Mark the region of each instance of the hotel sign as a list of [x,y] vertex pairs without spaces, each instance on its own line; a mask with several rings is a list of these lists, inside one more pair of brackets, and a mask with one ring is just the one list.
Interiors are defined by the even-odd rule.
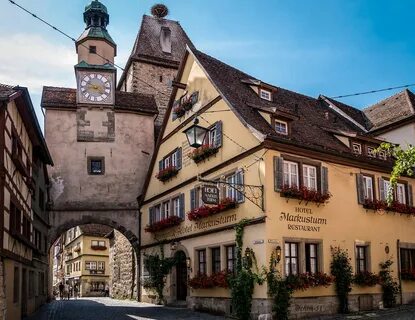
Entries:
[[202,201],[206,204],[212,204],[216,205],[219,204],[219,189],[215,186],[204,185],[203,187],[202,185]]

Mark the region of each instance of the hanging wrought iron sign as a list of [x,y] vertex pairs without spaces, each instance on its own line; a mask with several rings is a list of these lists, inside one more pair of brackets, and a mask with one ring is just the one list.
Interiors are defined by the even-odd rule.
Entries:
[[215,205],[219,204],[219,190],[216,186],[210,185],[205,185],[203,186],[202,187],[202,199],[203,203],[208,204],[215,204]]

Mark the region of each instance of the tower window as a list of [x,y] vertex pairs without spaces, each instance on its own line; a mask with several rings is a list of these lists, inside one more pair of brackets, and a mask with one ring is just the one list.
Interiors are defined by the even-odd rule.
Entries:
[[94,54],[96,54],[97,53],[96,48],[96,46],[89,46],[89,53]]
[[93,175],[103,175],[105,171],[105,168],[104,157],[88,157],[88,174]]
[[162,82],[163,82],[163,76],[161,74],[159,77],[159,81]]

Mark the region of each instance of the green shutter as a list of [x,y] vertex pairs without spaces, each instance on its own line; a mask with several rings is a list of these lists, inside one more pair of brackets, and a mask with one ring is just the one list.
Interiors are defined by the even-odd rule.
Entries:
[[378,179],[379,191],[379,198],[381,201],[385,201],[386,200],[385,195],[385,186],[383,178],[379,177]]
[[[241,169],[236,172],[236,181],[237,187],[236,185],[237,190],[242,190],[243,190],[244,178],[244,173]],[[238,191],[237,191],[236,196],[236,200],[239,204],[240,203],[244,202],[244,195],[242,192]]]
[[328,168],[326,167],[321,167],[321,190],[323,194],[327,194],[329,192],[328,183]]
[[365,193],[364,186],[363,175],[361,174],[356,174],[356,181],[357,191],[358,203],[360,204],[364,204],[365,200]]
[[412,207],[413,207],[413,194],[412,185],[410,184],[407,185],[408,189],[408,205]]
[[180,194],[179,203],[179,217],[183,219],[184,219],[185,214],[184,211],[185,206],[184,205],[184,194]]
[[219,121],[215,123],[216,128],[215,145],[216,148],[218,148],[222,146],[222,138],[222,121]]
[[179,171],[182,167],[182,149],[181,147],[176,150],[176,167]]
[[191,189],[190,192],[190,200],[191,208],[189,209],[194,210],[196,207],[196,189]]
[[284,167],[284,165],[283,158],[275,156],[274,159],[274,189],[276,192],[280,192],[282,190],[283,186],[283,179],[284,171],[283,173]]

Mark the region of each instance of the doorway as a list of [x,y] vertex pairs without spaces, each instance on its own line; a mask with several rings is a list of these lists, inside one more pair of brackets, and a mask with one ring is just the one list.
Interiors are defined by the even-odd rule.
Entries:
[[184,252],[182,251],[178,251],[175,256],[176,258],[176,299],[179,301],[186,301],[187,293],[187,271],[186,256]]

